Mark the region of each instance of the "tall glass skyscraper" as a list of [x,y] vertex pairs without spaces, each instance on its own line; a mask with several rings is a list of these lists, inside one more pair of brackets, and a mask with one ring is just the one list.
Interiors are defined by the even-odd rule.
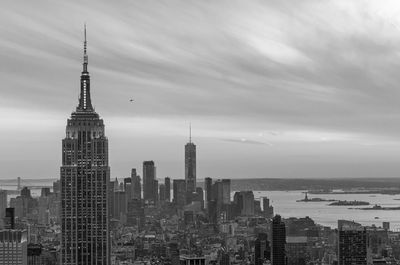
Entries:
[[148,201],[152,201],[155,202],[155,192],[154,190],[155,186],[154,184],[156,172],[154,161],[144,161],[143,164],[143,199]]
[[190,134],[189,141],[190,142],[185,145],[185,172],[186,190],[188,193],[192,193],[196,191],[196,146],[191,140],[191,127],[190,129]]
[[78,265],[82,264],[101,265],[110,265],[109,221],[108,196],[107,187],[109,182],[110,172],[108,161],[108,141],[106,137],[103,121],[95,111],[91,103],[90,88],[90,78],[88,70],[88,58],[86,48],[86,27],[85,29],[84,56],[83,69],[80,80],[80,92],[79,105],[68,120],[66,128],[66,136],[62,141],[62,164],[60,172],[61,180],[61,196],[62,200],[61,215],[62,234],[61,243],[61,265]]
[[272,265],[286,265],[286,253],[285,249],[286,241],[286,229],[285,224],[282,220],[280,215],[276,215],[272,220],[271,230],[272,234],[271,258],[271,261]]

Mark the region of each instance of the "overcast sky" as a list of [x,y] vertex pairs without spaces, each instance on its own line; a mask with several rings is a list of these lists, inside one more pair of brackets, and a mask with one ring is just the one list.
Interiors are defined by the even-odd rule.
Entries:
[[109,140],[111,177],[129,176],[132,166],[142,170],[142,160],[155,160],[159,179],[168,176],[180,179],[184,174],[184,145],[188,140],[188,126],[192,123],[194,141],[197,146],[198,178],[211,177],[242,178],[259,177],[399,177],[400,166],[400,3],[394,1],[357,1],[292,1],[190,1],[186,0],[142,1],[56,1],[3,1],[0,15],[0,178],[58,178],[61,161],[61,140],[65,135],[66,120],[78,104],[80,72],[82,68],[83,24],[87,22],[89,64],[93,105],[105,122]]

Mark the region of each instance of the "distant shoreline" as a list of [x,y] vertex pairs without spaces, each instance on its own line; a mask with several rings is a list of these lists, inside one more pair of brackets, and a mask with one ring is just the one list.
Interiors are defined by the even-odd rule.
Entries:
[[[241,178],[239,179],[231,179],[231,190],[247,190],[270,191],[292,191],[296,190],[315,191],[331,191],[340,190],[347,193],[379,193],[386,189],[385,194],[400,194],[400,188],[396,189],[392,187],[400,187],[400,178],[371,178],[367,179],[363,178],[335,178],[325,179],[321,178],[317,179],[313,178],[300,178],[296,179],[292,178],[287,179],[283,178]],[[22,176],[21,181],[21,186],[28,185],[26,186],[52,185],[50,184],[60,178],[50,178],[24,179]],[[9,186],[15,186],[18,180],[16,179],[0,179],[0,186],[6,187]],[[200,179],[197,183],[198,187],[203,187],[203,179]],[[159,177],[160,183],[163,183],[163,178]],[[321,192],[319,193],[323,194],[326,192]],[[122,180],[122,177],[117,178]],[[212,178],[215,180],[219,178]],[[115,178],[114,175],[111,179]]]

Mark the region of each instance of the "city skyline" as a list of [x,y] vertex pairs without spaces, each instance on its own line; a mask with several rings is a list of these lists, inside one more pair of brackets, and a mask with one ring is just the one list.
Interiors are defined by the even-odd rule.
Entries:
[[[187,125],[192,122],[194,140],[197,146],[197,177],[231,178],[294,177],[396,177],[400,169],[396,158],[400,156],[399,98],[397,74],[399,69],[398,50],[400,39],[399,22],[395,16],[400,8],[394,1],[382,6],[367,2],[352,2],[318,3],[310,0],[302,4],[285,1],[262,3],[217,3],[213,4],[189,2],[183,3],[150,2],[139,6],[137,2],[112,4],[103,1],[93,9],[90,2],[83,4],[71,2],[58,5],[23,2],[9,3],[0,12],[2,39],[0,46],[2,88],[0,92],[1,145],[3,150],[0,155],[0,179],[17,178],[57,178],[58,166],[61,160],[59,140],[63,135],[64,118],[77,103],[73,101],[79,88],[75,78],[79,69],[82,24],[87,21],[93,57],[92,95],[105,120],[111,145],[110,155],[111,177],[128,177],[132,168],[140,168],[143,161],[154,160],[160,177],[184,178],[183,147],[187,140]],[[43,150],[39,158],[37,150]],[[318,14],[323,9],[324,16]]]
[[400,67],[400,4],[389,0],[384,6],[371,1],[320,1],[316,0],[228,1],[163,0],[77,1],[54,3],[46,0],[8,2],[6,10],[0,8],[0,77],[2,84],[0,101],[0,264],[34,265],[400,265],[400,163],[400,91],[397,71]]

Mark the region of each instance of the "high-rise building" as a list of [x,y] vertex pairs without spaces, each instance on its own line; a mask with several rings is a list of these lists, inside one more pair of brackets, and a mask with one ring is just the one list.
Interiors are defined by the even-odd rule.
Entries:
[[367,264],[368,260],[368,256],[367,247],[368,237],[366,228],[359,224],[352,221],[340,220],[338,222],[338,265],[356,265]]
[[214,224],[217,223],[218,217],[217,204],[216,200],[212,200],[208,202],[208,206],[207,210],[209,222]]
[[154,189],[155,185],[154,186],[155,176],[155,170],[154,161],[144,161],[143,164],[143,196],[144,200],[150,200],[155,201],[155,193]]
[[126,190],[126,185],[127,183],[131,183],[131,178],[124,178],[123,181],[124,186],[124,190]]
[[142,194],[141,181],[139,174],[138,176],[135,168],[132,168],[131,174],[131,178],[133,193],[133,198],[136,199],[140,199],[142,198]]
[[50,198],[48,197],[39,197],[38,200],[38,223],[41,224],[46,225],[50,223],[50,211],[49,213]]
[[132,184],[133,183],[130,182],[126,183],[125,188],[126,196],[126,200],[128,201],[133,199],[133,193]]
[[169,177],[167,177],[164,179],[165,189],[165,200],[168,202],[172,201],[171,200],[171,181]]
[[24,189],[23,187],[20,193],[22,197],[25,197],[30,198],[31,196],[31,192],[29,188],[28,187],[24,187]]
[[383,222],[382,225],[383,229],[388,230],[390,230],[390,222]]
[[127,199],[126,192],[124,191],[119,190],[114,192],[114,201],[113,210],[114,210],[113,214],[113,218],[115,218],[122,221],[127,212]]
[[270,258],[270,247],[267,234],[265,233],[259,233],[255,241],[255,265],[261,265],[263,264],[265,260],[269,260]]
[[276,215],[272,220],[271,230],[272,234],[271,260],[272,265],[285,265],[286,263],[286,254],[285,250],[286,238],[286,230],[284,222],[281,220],[281,216],[280,215]]
[[203,188],[199,187],[196,187],[196,192],[194,198],[193,196],[193,201],[195,202],[199,202],[201,206],[201,209],[204,209],[204,193]]
[[225,217],[222,219],[230,218],[232,214],[230,202],[230,179],[224,179],[220,180],[216,180],[212,186],[212,197],[214,201],[215,199],[217,210],[217,214],[219,220],[222,214]]
[[166,201],[165,194],[166,193],[165,188],[165,184],[160,184],[159,187],[159,198],[160,202],[164,202]]
[[127,226],[136,226],[140,229],[142,229],[144,225],[145,221],[145,217],[144,210],[142,203],[142,200],[138,199],[134,199],[130,201],[129,200],[127,207]]
[[310,250],[309,252],[308,245],[307,236],[288,236],[286,239],[286,249],[287,261],[287,265],[304,265],[309,264],[309,256]]
[[13,208],[6,208],[4,222],[4,228],[7,229],[15,229],[15,209]]
[[61,178],[61,265],[79,265],[83,264],[102,265],[110,265],[109,213],[108,206],[108,187],[110,172],[108,161],[108,141],[105,135],[105,130],[103,121],[95,111],[91,103],[90,84],[90,78],[88,70],[88,59],[86,47],[86,27],[85,30],[83,69],[80,79],[80,92],[79,105],[68,120],[66,128],[66,136],[62,141],[62,164],[60,172]]
[[21,265],[27,265],[27,235],[26,231],[14,230],[0,230],[0,264]]
[[48,187],[43,187],[41,190],[41,197],[48,197],[50,194],[50,188]]
[[26,209],[27,204],[26,199],[21,196],[17,196],[16,198],[11,198],[10,201],[10,207],[13,208],[14,208],[15,213],[15,217],[22,218],[26,216]]
[[153,191],[154,193],[153,198],[154,196],[154,200],[153,200],[155,204],[158,204],[159,198],[159,189],[158,180],[154,180],[153,184],[154,186]]
[[174,179],[173,182],[173,200],[176,206],[181,207],[185,206],[186,202],[186,184],[185,180],[181,179]]
[[185,173],[186,189],[189,194],[195,192],[196,190],[196,145],[192,142],[191,137],[191,126],[190,128],[190,132],[189,141],[185,146]]
[[132,180],[129,176],[128,178],[124,178],[123,185],[124,183],[124,187],[123,189],[126,193],[126,200],[131,200],[133,197],[132,184]]
[[5,214],[7,206],[7,191],[5,190],[0,190],[0,228],[2,227],[3,223],[3,219],[5,216]]
[[254,201],[253,205],[254,203],[254,214],[260,216],[262,214],[261,205],[261,201],[259,200],[254,200],[253,203]]
[[208,203],[213,199],[212,192],[212,178],[206,177],[204,183],[205,199],[205,205],[207,209],[208,207]]
[[273,217],[274,209],[273,211],[273,207],[274,206],[270,205],[270,201],[269,198],[265,197],[261,200],[263,200],[263,215],[267,218],[271,218]]
[[235,214],[235,215],[240,216],[238,215],[247,216],[253,216],[255,212],[254,201],[254,195],[252,191],[241,191],[239,192],[235,192],[234,196]]
[[113,191],[121,190],[119,188],[119,183],[117,178],[116,177],[114,181],[110,181],[110,183],[113,183]]
[[223,204],[230,204],[231,196],[231,180],[229,179],[222,179],[222,200]]

